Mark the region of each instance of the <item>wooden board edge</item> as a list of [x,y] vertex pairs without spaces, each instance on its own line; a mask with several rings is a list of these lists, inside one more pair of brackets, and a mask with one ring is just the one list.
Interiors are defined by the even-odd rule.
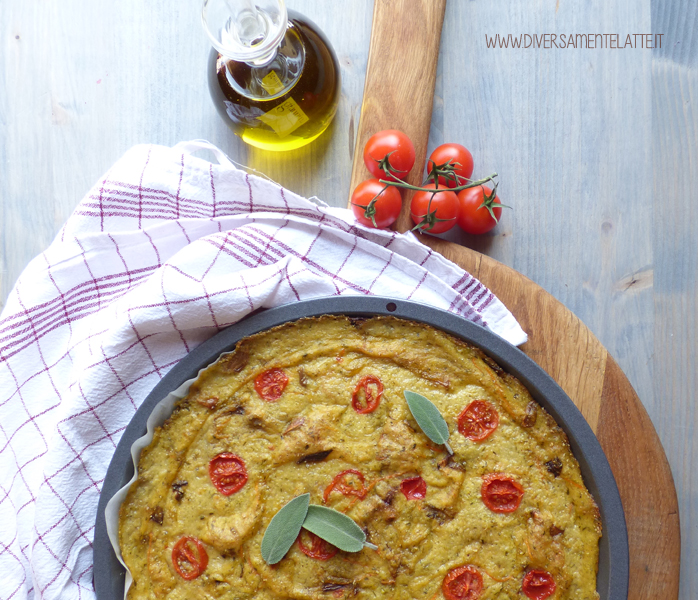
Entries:
[[[607,352],[586,325],[560,302],[537,284],[520,273],[490,257],[456,244],[423,234],[420,239],[427,245],[463,268],[477,278],[493,292],[514,315],[529,337],[529,341],[520,348],[553,377],[578,407],[595,432],[598,426],[600,407],[598,400],[601,396]],[[556,361],[557,355],[571,351],[585,357],[584,361]],[[537,307],[533,311],[531,305]]]
[[[630,577],[629,600],[654,600],[658,598],[673,600],[678,599],[680,575],[680,527],[677,496],[671,469],[656,431],[645,409],[625,375],[613,358],[608,356],[601,405],[601,412],[598,436],[616,478],[624,508],[628,529],[630,552]],[[626,423],[620,432],[618,422]]]

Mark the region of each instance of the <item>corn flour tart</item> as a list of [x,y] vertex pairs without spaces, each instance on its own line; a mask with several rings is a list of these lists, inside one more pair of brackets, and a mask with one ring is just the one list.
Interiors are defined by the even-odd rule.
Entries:
[[[119,539],[122,556],[133,577],[128,599],[414,598],[458,600],[531,599],[597,600],[596,584],[601,528],[598,508],[587,490],[565,434],[521,384],[478,349],[432,327],[392,317],[361,319],[327,316],[291,322],[241,340],[235,350],[204,370],[141,455],[137,478],[120,509]],[[376,548],[347,553],[303,529],[281,562],[270,566],[262,559],[261,542],[271,519],[290,499],[309,492],[311,503],[330,507],[353,518]],[[448,425],[451,456],[445,446],[433,443],[417,424],[405,399],[405,390],[426,396],[438,409]]]

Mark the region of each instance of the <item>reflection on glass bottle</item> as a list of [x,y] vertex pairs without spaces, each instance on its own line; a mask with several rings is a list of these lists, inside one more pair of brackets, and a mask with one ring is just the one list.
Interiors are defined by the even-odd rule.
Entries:
[[210,92],[217,110],[234,132],[250,145],[269,150],[291,150],[310,143],[325,131],[335,114],[340,94],[340,77],[338,61],[327,39],[310,20],[293,11],[286,11],[283,0],[258,1],[254,4],[240,0],[205,0],[204,5],[204,25],[214,45],[210,55],[208,68]]

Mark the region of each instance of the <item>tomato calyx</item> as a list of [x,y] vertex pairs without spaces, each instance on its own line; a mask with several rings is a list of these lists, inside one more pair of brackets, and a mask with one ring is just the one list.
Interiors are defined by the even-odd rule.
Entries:
[[397,151],[393,150],[394,151],[388,152],[381,160],[374,159],[377,163],[380,170],[386,173],[386,175],[393,177],[396,180],[401,181],[400,177],[396,175],[396,173],[405,174],[409,172],[409,170],[401,170],[396,168],[392,166],[389,159],[391,155]]
[[[380,197],[383,192],[389,188],[389,184],[385,184],[383,188],[379,193],[375,195],[367,205],[363,205],[353,202],[350,205],[355,206],[364,210],[364,217],[371,220],[374,226],[374,227],[378,228],[375,217],[377,212],[376,204]],[[387,154],[384,160],[386,160],[388,155]]]
[[489,213],[493,220],[497,223],[499,223],[494,211],[495,208],[511,208],[510,206],[504,205],[497,201],[496,195],[498,184],[498,182],[494,182],[494,186],[492,190],[490,195],[488,195],[483,186],[483,201],[477,209],[485,208]]
[[431,211],[431,203],[435,195],[443,191],[453,191],[446,188],[438,189],[438,183],[437,185],[437,189],[426,188],[422,191],[432,192],[427,208],[427,211],[425,215],[420,216],[421,219],[410,231],[420,230],[431,231],[438,222],[448,222],[455,221],[456,217],[448,219],[441,219],[436,216],[437,210]]
[[[430,161],[432,165],[425,183],[439,181],[440,184],[442,180],[438,177],[445,179],[446,186],[453,190],[458,186],[463,185],[461,181],[471,182],[471,180],[456,173],[462,168],[461,163],[449,159],[446,163],[438,164]],[[448,182],[452,182],[455,184],[452,188]]]

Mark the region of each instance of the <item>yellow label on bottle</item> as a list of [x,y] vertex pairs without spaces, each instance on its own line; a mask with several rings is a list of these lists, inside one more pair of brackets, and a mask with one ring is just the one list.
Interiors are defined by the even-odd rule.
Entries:
[[281,139],[288,135],[304,124],[309,121],[309,118],[303,111],[293,98],[289,98],[273,109],[258,117],[258,119],[272,128]]
[[264,90],[272,96],[282,91],[284,87],[284,85],[278,76],[276,72],[272,70],[260,81]]

